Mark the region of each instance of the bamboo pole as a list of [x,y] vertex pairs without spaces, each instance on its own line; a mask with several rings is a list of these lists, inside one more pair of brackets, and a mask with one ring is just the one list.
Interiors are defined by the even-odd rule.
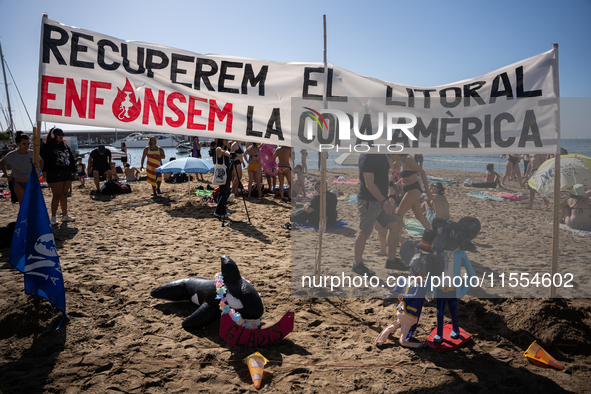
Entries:
[[555,95],[557,99],[557,105],[556,128],[558,142],[555,155],[554,188],[553,202],[554,206],[553,212],[552,245],[551,273],[552,279],[550,289],[550,298],[556,297],[556,290],[553,279],[558,270],[559,233],[559,218],[560,196],[560,160],[561,146],[560,141],[561,137],[560,120],[560,96],[558,66],[558,43],[553,44],[553,49],[555,49],[556,59],[555,66],[553,71],[555,84]]
[[33,128],[33,163],[37,172],[38,177],[40,176],[41,170],[39,161],[40,149],[40,136],[41,122],[37,120],[37,126]]
[[[326,195],[327,191],[326,184],[326,166],[327,152],[320,152],[320,196],[319,229],[318,249],[316,258],[315,271],[316,276],[320,275],[321,271],[322,251],[322,245],[323,235],[326,229]],[[327,107],[326,92],[328,84],[327,52],[326,16],[327,15],[323,15],[324,45],[324,52],[323,56],[324,62],[324,86],[325,92],[323,95],[323,106],[325,110]]]

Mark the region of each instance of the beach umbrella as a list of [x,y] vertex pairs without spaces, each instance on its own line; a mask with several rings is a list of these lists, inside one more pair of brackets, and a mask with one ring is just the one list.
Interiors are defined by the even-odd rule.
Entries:
[[335,163],[344,166],[358,166],[358,161],[360,154],[361,153],[355,153],[351,152],[353,153],[343,153],[342,155],[335,159]]
[[[188,158],[183,158],[169,162],[157,168],[156,171],[158,173],[170,173],[174,174],[183,173],[204,173],[213,172],[214,166],[212,162],[202,159],[190,157],[186,157]],[[191,198],[190,176],[189,179],[189,202]]]
[[[591,179],[591,158],[580,154],[560,155],[560,190],[563,190],[576,184],[584,182]],[[555,169],[555,160],[553,158],[544,162],[538,169],[533,176],[529,179],[528,184],[537,191],[542,197],[553,194]]]

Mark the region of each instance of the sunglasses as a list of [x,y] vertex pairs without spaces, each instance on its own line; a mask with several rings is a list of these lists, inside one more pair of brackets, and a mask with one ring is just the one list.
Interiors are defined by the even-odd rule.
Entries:
[[21,142],[22,145],[29,145],[32,143],[28,142]]

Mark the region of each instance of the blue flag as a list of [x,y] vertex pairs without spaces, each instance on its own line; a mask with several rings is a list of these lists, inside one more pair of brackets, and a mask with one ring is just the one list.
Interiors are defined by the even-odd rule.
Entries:
[[24,274],[25,294],[37,295],[46,299],[59,310],[66,314],[65,301],[65,290],[61,268],[47,210],[36,171],[33,166],[21,204],[11,246],[9,261],[13,266]]

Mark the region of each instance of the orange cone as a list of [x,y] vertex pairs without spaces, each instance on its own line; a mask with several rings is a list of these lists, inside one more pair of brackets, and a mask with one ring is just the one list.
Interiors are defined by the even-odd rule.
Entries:
[[261,387],[264,366],[269,361],[257,351],[243,360],[244,363],[248,366],[253,382],[255,388],[258,389]]
[[558,370],[562,370],[565,368],[560,365],[556,359],[555,359],[549,354],[540,346],[534,341],[525,352],[524,356],[532,363],[539,366],[546,367],[550,366]]

